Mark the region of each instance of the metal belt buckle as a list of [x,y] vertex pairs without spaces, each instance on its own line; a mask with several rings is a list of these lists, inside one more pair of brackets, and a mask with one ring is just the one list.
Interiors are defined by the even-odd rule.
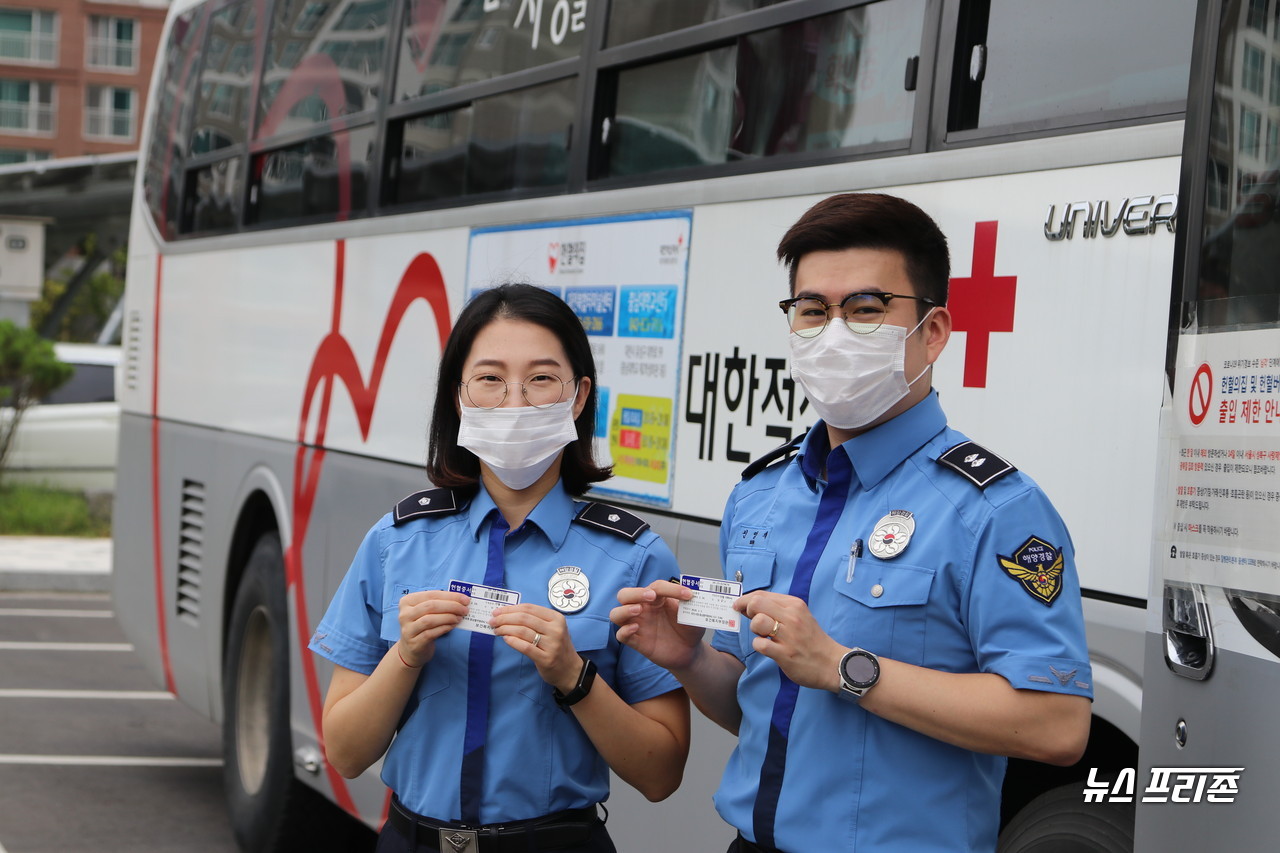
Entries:
[[478,834],[476,830],[443,827],[438,830],[439,836],[439,849],[444,853],[451,851],[455,853],[475,853],[478,849]]

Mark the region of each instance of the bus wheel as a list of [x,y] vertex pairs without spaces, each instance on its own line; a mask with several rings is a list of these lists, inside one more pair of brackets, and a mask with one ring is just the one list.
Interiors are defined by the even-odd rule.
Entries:
[[236,597],[229,622],[223,677],[224,720],[223,725],[224,784],[233,831],[242,850],[252,853],[265,853],[291,846],[291,831],[299,822],[296,812],[304,793],[293,774],[289,703],[289,664],[288,619],[282,547],[277,532],[264,534],[253,547]]
[[1097,803],[1083,803],[1082,783],[1074,783],[1050,790],[1034,799],[1011,819],[1000,835],[996,853],[1129,853],[1133,850],[1134,820],[1134,805],[1107,802]]

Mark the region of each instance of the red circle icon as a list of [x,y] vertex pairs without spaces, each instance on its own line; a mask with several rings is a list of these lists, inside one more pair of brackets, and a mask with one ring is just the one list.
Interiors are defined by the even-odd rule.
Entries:
[[1209,366],[1206,362],[1200,366],[1196,372],[1190,385],[1188,414],[1193,425],[1198,426],[1203,422],[1210,408],[1212,396],[1213,376]]

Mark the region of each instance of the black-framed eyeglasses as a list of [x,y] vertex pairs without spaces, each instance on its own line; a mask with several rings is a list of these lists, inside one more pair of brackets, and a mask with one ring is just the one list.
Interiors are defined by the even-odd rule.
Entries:
[[787,316],[790,330],[801,337],[811,338],[821,334],[828,324],[831,308],[840,308],[842,317],[851,331],[860,334],[868,334],[877,330],[883,323],[888,313],[889,303],[894,299],[911,299],[935,307],[939,304],[930,298],[910,295],[871,291],[849,294],[838,305],[830,304],[819,298],[810,296],[796,297],[782,300],[777,304]]
[[577,382],[577,377],[562,379],[557,375],[546,373],[535,373],[518,382],[509,380],[491,373],[479,373],[459,383],[466,401],[473,407],[489,409],[500,407],[504,402],[510,386],[518,385],[526,402],[536,408],[545,408],[569,398],[566,392],[568,384]]

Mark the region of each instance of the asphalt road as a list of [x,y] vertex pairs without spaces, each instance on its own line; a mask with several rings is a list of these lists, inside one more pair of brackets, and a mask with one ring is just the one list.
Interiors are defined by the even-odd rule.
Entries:
[[0,593],[0,853],[65,853],[84,850],[105,853],[237,853],[223,804],[219,728],[159,690],[143,670],[114,620],[108,595],[73,593]]

